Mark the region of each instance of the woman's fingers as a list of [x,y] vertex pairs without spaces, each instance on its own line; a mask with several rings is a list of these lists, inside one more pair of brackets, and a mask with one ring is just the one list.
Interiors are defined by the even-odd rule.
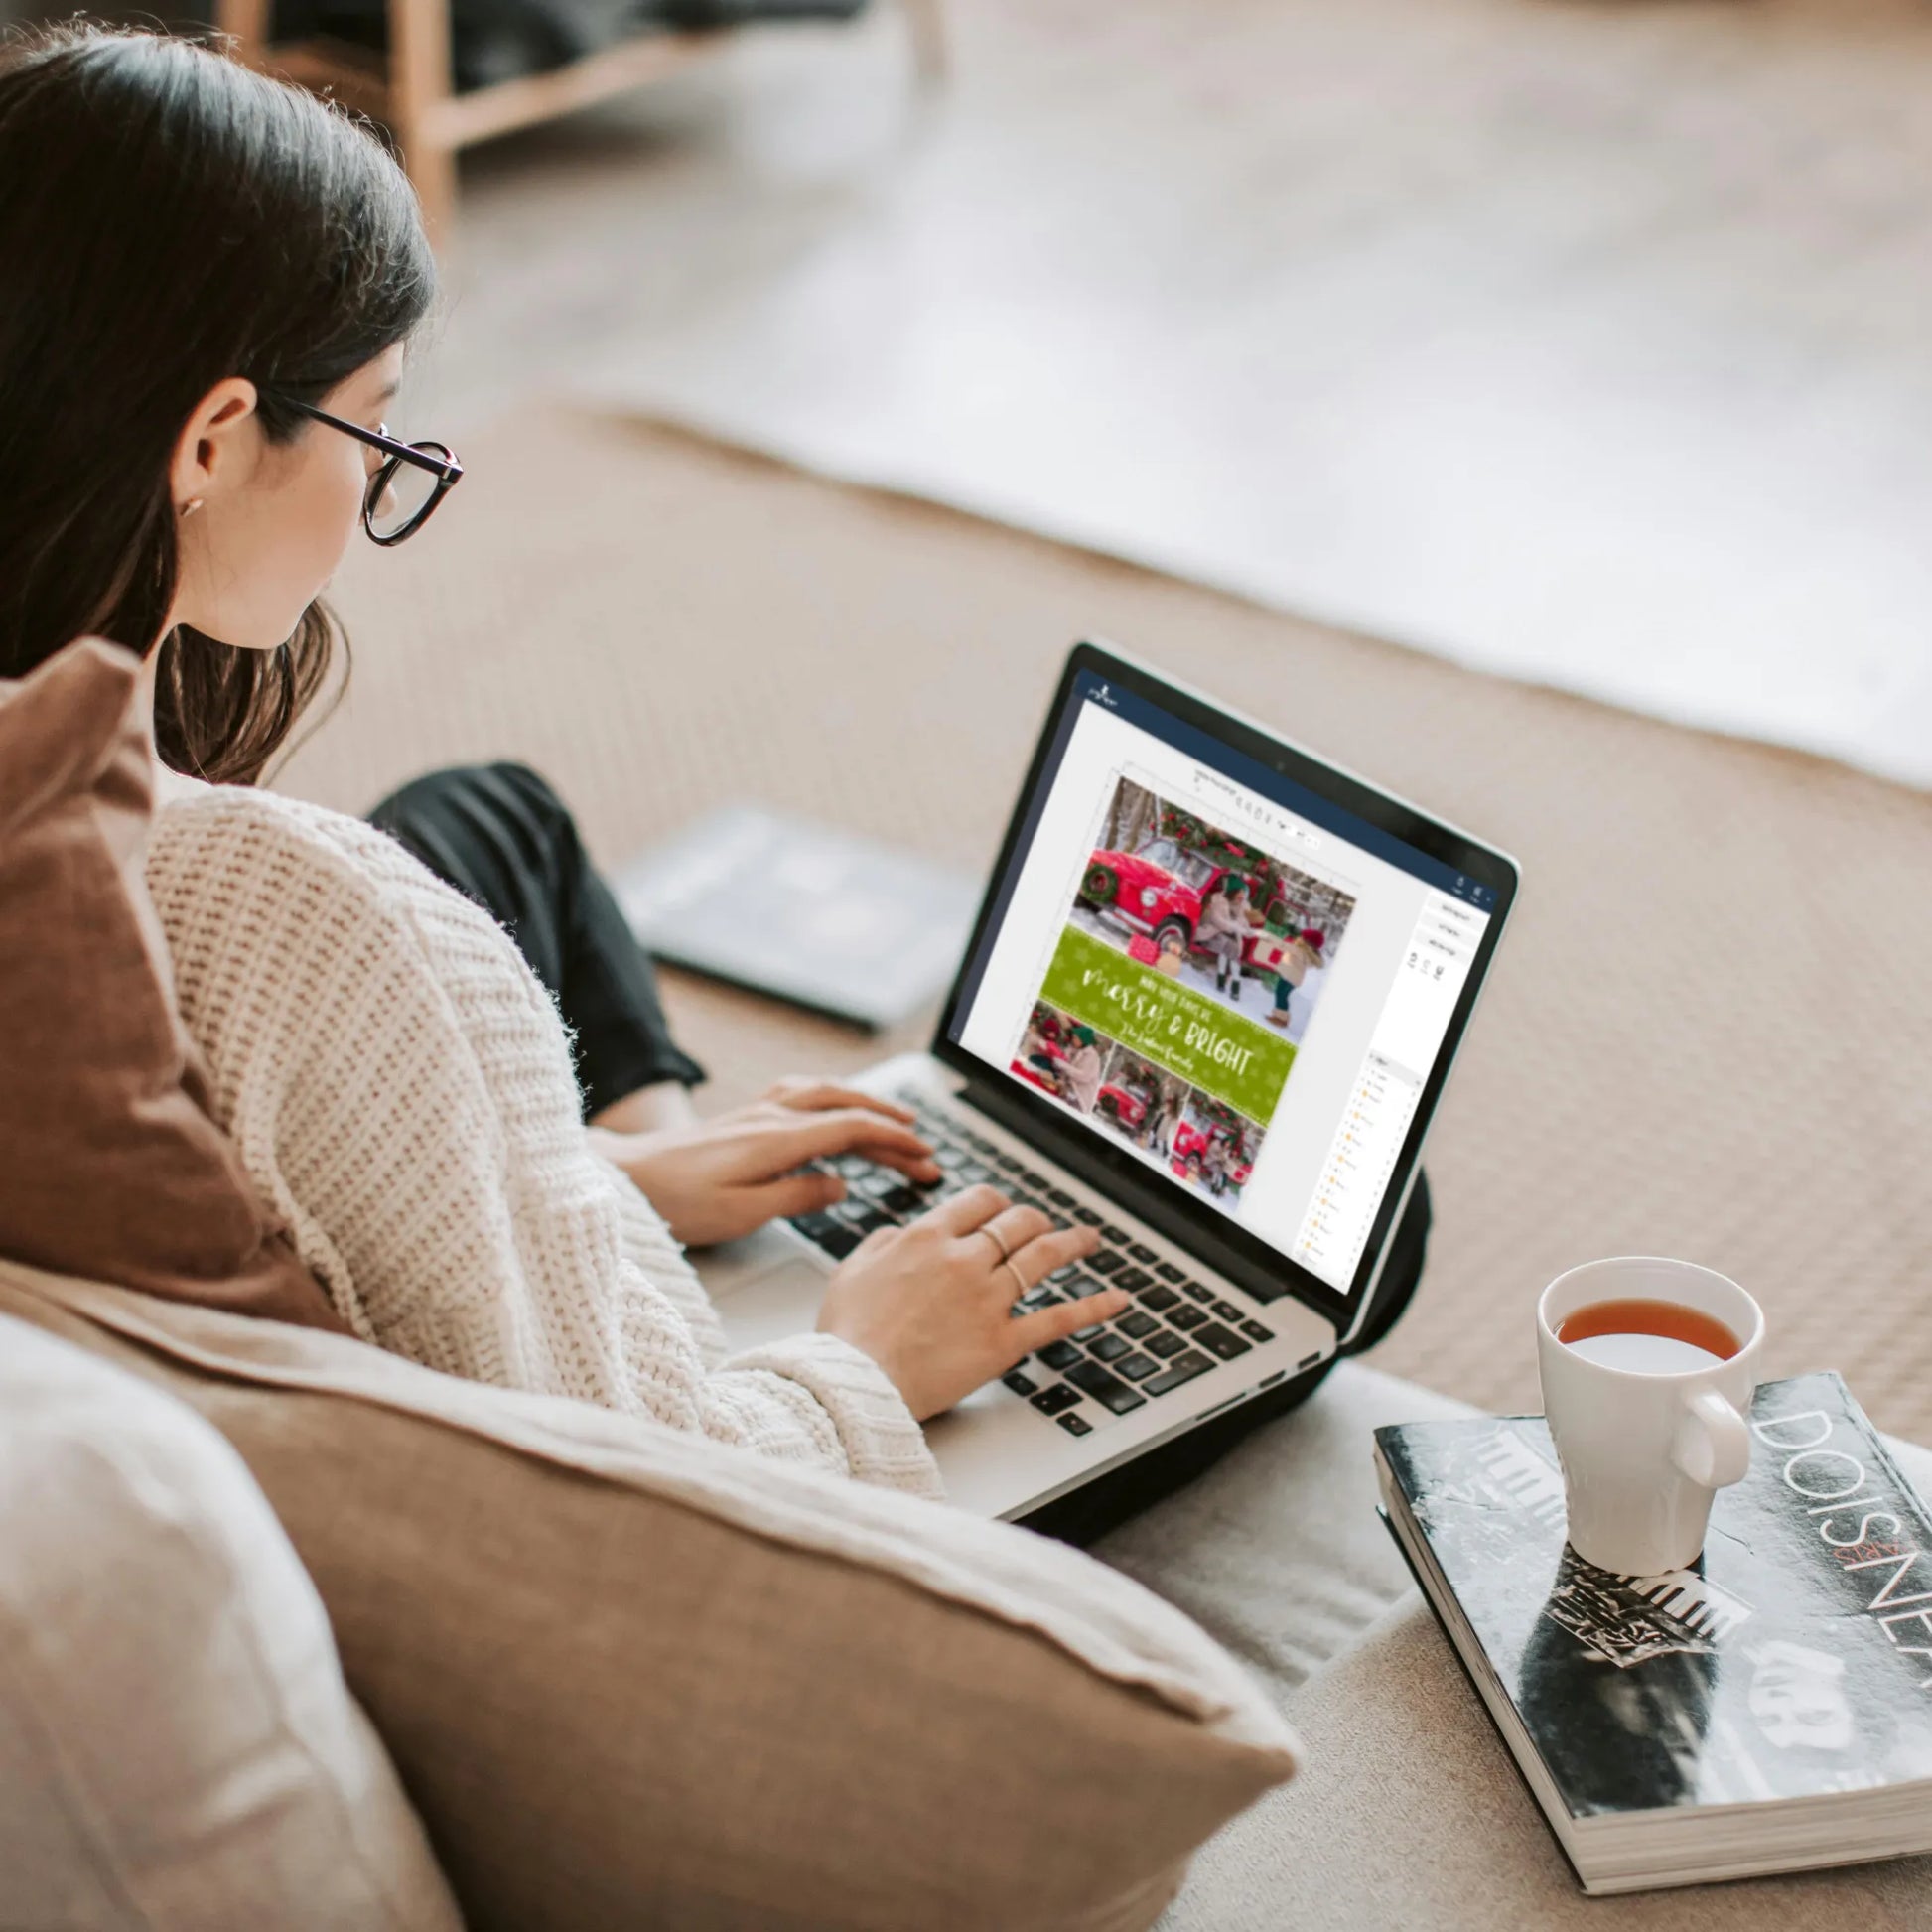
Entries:
[[927,1212],[916,1225],[925,1225],[953,1235],[964,1235],[988,1222],[1009,1205],[1008,1198],[992,1185],[980,1183],[968,1187]]
[[1013,1205],[997,1188],[980,1183],[941,1203],[912,1225],[932,1228],[984,1249],[989,1274],[997,1270],[1003,1286],[1012,1280],[992,1242],[983,1238],[990,1229],[997,1237],[1021,1280],[1029,1289],[1060,1268],[1093,1252],[1100,1242],[1097,1231],[1087,1226],[1060,1228],[1039,1208]]
[[1096,1230],[1088,1227],[1057,1228],[1044,1213],[1032,1209],[1013,1209],[990,1223],[1005,1235],[1008,1225],[1018,1225],[1016,1217],[1026,1216],[1028,1231],[1023,1239],[1008,1241],[1013,1266],[1030,1288],[1059,1269],[1092,1253],[1100,1241]]
[[862,1108],[902,1123],[911,1123],[915,1117],[911,1110],[897,1103],[862,1090],[818,1079],[795,1076],[778,1081],[767,1092],[767,1098],[787,1108],[803,1111],[820,1111],[837,1108]]
[[1125,1311],[1132,1300],[1124,1291],[1111,1288],[1069,1303],[1056,1303],[1038,1311],[1009,1319],[1009,1332],[1015,1361],[1090,1325],[1108,1320]]
[[757,1214],[757,1226],[767,1221],[825,1210],[845,1197],[846,1188],[838,1175],[807,1171],[786,1174],[772,1180],[746,1185],[740,1190],[745,1208]]
[[929,1144],[911,1129],[867,1110],[850,1108],[798,1114],[792,1122],[774,1120],[758,1128],[756,1139],[767,1154],[766,1172],[776,1173],[811,1161],[845,1153],[862,1153],[868,1159],[921,1178],[934,1178],[938,1172]]
[[998,1244],[999,1253],[1016,1258],[1024,1248],[1053,1227],[1051,1219],[1041,1210],[1034,1206],[1003,1205],[1002,1210],[977,1225],[963,1238],[982,1240],[990,1234]]
[[982,1183],[948,1200],[907,1226],[883,1229],[868,1238],[832,1273],[817,1324],[871,1355],[898,1388],[915,1418],[937,1415],[1021,1358],[1091,1323],[1110,1319],[1132,1306],[1126,1293],[1111,1288],[1017,1317],[1009,1311],[1022,1286],[1091,1251],[1094,1235],[1087,1227],[1036,1233],[1016,1249],[1013,1268],[1002,1262],[992,1242],[970,1237],[997,1220],[1020,1234],[1042,1223],[1038,1209],[1014,1207],[996,1188]]

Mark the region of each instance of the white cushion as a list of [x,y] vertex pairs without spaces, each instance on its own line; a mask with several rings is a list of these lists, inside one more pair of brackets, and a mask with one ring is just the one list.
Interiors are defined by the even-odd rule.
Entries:
[[0,1316],[0,1922],[9,1927],[204,1932],[275,1926],[281,1932],[456,1932],[459,1915],[380,1741],[346,1692],[320,1597],[242,1461],[213,1429],[169,1395],[56,1337]]

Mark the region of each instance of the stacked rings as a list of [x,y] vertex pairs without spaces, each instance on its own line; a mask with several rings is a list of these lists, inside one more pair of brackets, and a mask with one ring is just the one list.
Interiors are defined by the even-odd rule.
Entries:
[[981,1225],[975,1232],[986,1234],[1000,1251],[1001,1262],[1015,1281],[1018,1293],[1023,1296],[1031,1291],[1031,1285],[1026,1282],[1013,1262],[1012,1255],[1004,1239],[995,1227],[989,1222]]

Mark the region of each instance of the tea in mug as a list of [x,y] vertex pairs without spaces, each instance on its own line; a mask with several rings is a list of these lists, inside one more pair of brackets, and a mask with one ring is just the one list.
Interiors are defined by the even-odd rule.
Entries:
[[1558,1325],[1557,1338],[1587,1359],[1608,1367],[1642,1374],[1673,1374],[1708,1367],[1736,1355],[1743,1344],[1726,1325],[1709,1315],[1675,1302],[1627,1297],[1601,1301],[1575,1311]]

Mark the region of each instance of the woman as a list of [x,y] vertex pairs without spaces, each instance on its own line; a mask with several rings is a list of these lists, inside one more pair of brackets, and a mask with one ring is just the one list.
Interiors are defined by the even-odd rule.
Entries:
[[1164,1161],[1170,1156],[1177,1129],[1184,1109],[1187,1089],[1173,1082],[1164,1101],[1153,1145],[1155,1151]]
[[1097,1104],[1103,1069],[1103,1061],[1094,1030],[1084,1025],[1075,1025],[1072,1034],[1074,1045],[1065,1062],[1064,1076],[1066,1097],[1080,1113],[1091,1114]]
[[0,676],[21,677],[81,633],[105,635],[142,654],[163,785],[147,865],[189,1027],[213,1070],[216,1109],[252,1175],[355,1333],[434,1367],[488,1382],[577,1396],[798,1461],[928,1494],[939,1484],[918,1424],[1033,1351],[1126,1305],[1117,1290],[1014,1319],[1015,1297],[1095,1244],[982,1186],[863,1243],[831,1278],[817,1331],[726,1362],[721,1326],[680,1248],[834,1203],[843,1183],[806,1164],[856,1152],[928,1182],[938,1174],[903,1110],[834,1086],[789,1081],[756,1105],[699,1126],[683,1091],[699,1071],[668,1042],[646,969],[549,790],[517,766],[443,775],[387,802],[383,829],[262,790],[257,782],[325,682],[336,631],[319,594],[362,521],[378,539],[412,534],[457,478],[449,453],[425,447],[371,496],[389,447],[381,418],[435,296],[434,267],[409,185],[379,143],[338,111],[180,39],[64,25],[0,44]]
[[1204,1176],[1209,1193],[1218,1199],[1226,1190],[1228,1156],[1226,1143],[1219,1134],[1210,1134],[1204,1154]]
[[1241,999],[1243,949],[1253,930],[1245,912],[1245,881],[1238,875],[1224,872],[1204,898],[1196,938],[1198,944],[1218,957],[1217,990],[1229,993],[1233,1004]]

